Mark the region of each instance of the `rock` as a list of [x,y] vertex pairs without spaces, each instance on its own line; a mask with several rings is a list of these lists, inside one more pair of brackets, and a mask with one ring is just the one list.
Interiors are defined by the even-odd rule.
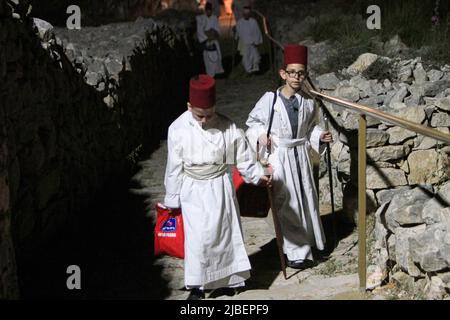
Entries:
[[450,234],[448,226],[446,223],[438,223],[431,225],[422,233],[415,237],[410,239],[411,254],[413,261],[418,263],[423,270],[429,272],[434,272],[444,270],[450,266]]
[[436,275],[442,280],[448,290],[450,287],[450,272],[446,272],[444,273],[440,273]]
[[385,79],[383,82],[384,87],[388,90],[392,88],[392,84],[390,80],[389,79]]
[[367,290],[372,290],[380,286],[386,280],[387,276],[387,272],[377,265],[369,265],[367,269],[367,274],[368,274],[367,278],[366,287]]
[[403,159],[400,164],[397,165],[404,171],[404,172],[408,174],[410,173],[409,164],[407,161],[403,161]]
[[446,292],[444,282],[437,276],[432,276],[430,282],[425,286],[426,298],[429,300],[442,300]]
[[392,55],[395,56],[403,52],[407,49],[407,46],[403,43],[398,35],[396,35],[386,42],[385,43],[383,48],[385,53],[388,55]]
[[440,109],[446,111],[450,111],[450,96],[447,96],[447,97],[437,100],[435,105]]
[[339,84],[339,80],[336,76],[334,72],[332,73],[330,73],[324,74],[316,78],[319,88],[328,90],[332,90],[336,89],[338,82]]
[[401,186],[396,188],[390,189],[381,190],[376,193],[376,196],[378,203],[382,204],[385,203],[390,202],[392,199],[397,193],[406,192],[406,190],[411,190],[411,187],[407,186]]
[[434,150],[420,150],[418,151],[413,151],[408,157],[408,161],[410,168],[410,174],[408,178],[410,184],[421,184],[419,183],[430,184],[439,183],[440,181],[444,181],[450,177],[449,166],[449,158],[445,153],[439,152],[439,153]]
[[400,109],[395,113],[395,115],[401,118],[415,123],[422,124],[425,119],[426,119],[425,106],[416,106],[414,107],[408,107]]
[[359,104],[373,108],[378,109],[378,105],[383,103],[384,99],[384,96],[380,95],[381,96],[374,96],[366,98],[361,99],[358,103]]
[[369,147],[377,147],[385,145],[389,138],[389,134],[385,131],[373,128],[368,128],[366,132],[366,146]]
[[401,82],[408,82],[410,79],[413,73],[412,68],[410,64],[408,64],[400,67],[397,74],[398,80]]
[[450,127],[450,115],[446,113],[440,112],[436,113],[433,113],[431,120],[431,126],[434,127]]
[[378,168],[368,165],[367,168],[367,189],[382,189],[390,187],[400,186],[408,184],[406,178],[404,171],[399,169],[389,168]]
[[372,88],[372,83],[365,79],[365,78],[358,74],[350,79],[350,85],[356,87],[360,90],[360,97],[363,98],[367,97],[372,96],[376,93],[374,91]]
[[396,284],[401,288],[407,291],[412,291],[414,283],[414,281],[412,277],[408,276],[405,272],[399,271],[392,275],[392,281]]
[[371,148],[367,149],[367,162],[387,161],[399,159],[404,157],[405,155],[405,150],[403,146],[387,146],[383,147]]
[[415,83],[421,84],[427,81],[427,74],[424,69],[421,62],[416,65],[416,67],[413,72]]
[[401,127],[392,127],[387,130],[387,132],[389,135],[389,144],[398,144],[403,142],[408,139],[416,136],[416,132],[410,131]]
[[[353,130],[358,130],[359,128],[359,115],[357,114],[344,111],[343,115],[342,113],[342,118],[344,119],[344,123],[343,124],[346,129]],[[367,122],[366,125],[368,127],[372,127],[377,126],[382,123],[381,122],[381,121],[373,117],[367,116],[369,117],[366,117]]]
[[425,231],[427,225],[423,224],[418,226],[407,228],[397,227],[395,230],[395,260],[400,267],[410,275],[416,277],[420,276],[421,272],[414,264],[414,262],[410,254],[409,239],[417,236]]
[[372,64],[378,59],[378,55],[370,53],[364,53],[358,57],[356,61],[347,68],[347,72],[351,75],[354,75],[359,74],[366,70]]
[[437,95],[445,90],[450,87],[450,79],[448,80],[442,80],[431,82],[426,82],[423,86],[424,97],[425,96],[433,97]]
[[442,185],[439,189],[438,194],[443,200],[447,202],[450,207],[450,181]]
[[415,278],[415,280],[413,286],[413,294],[418,297],[423,297],[424,295],[425,288],[427,283],[427,280],[424,278]]
[[432,196],[428,190],[417,186],[416,188],[402,192],[397,193],[392,199],[385,215],[388,228],[395,233],[395,229],[400,226],[405,226],[423,224],[422,211],[426,201],[430,199]]
[[50,40],[52,35],[53,27],[51,24],[46,21],[43,20],[38,18],[33,18],[33,20],[34,24],[38,31],[38,34],[42,41],[46,42]]
[[416,137],[417,141],[415,141],[415,146],[413,150],[427,150],[435,147],[436,145],[437,140],[432,138],[421,136]]
[[425,205],[422,212],[422,217],[426,224],[430,225],[432,224],[449,221],[450,224],[450,208],[445,201],[441,202],[439,199],[433,198],[428,201]]
[[444,73],[442,71],[433,69],[433,70],[428,71],[427,74],[428,77],[431,82],[437,81],[441,79]]
[[359,93],[359,89],[355,87],[347,85],[345,85],[338,88],[336,94],[339,97],[343,99],[348,100],[352,102],[357,102],[359,99],[360,98]]
[[389,103],[389,107],[393,108],[393,104],[397,102],[403,102],[404,99],[408,93],[408,89],[405,87],[401,87],[395,94],[392,98]]

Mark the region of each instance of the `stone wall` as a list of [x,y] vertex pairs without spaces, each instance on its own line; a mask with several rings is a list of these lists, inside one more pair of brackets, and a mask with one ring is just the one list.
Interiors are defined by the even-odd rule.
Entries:
[[141,152],[154,150],[165,135],[164,129],[185,108],[188,80],[192,74],[189,54],[181,32],[176,33],[166,26],[155,26],[129,44],[129,55],[120,56],[123,66],[114,64],[114,57],[108,57],[107,51],[94,60],[102,65],[115,67],[110,71],[101,70],[103,83],[89,81],[88,67],[84,62],[77,64],[76,53],[73,58],[65,54],[69,48],[61,46],[62,41],[48,34],[47,25],[17,12],[13,14],[12,10],[5,0],[0,0],[0,145],[0,298],[18,297],[14,254],[19,270],[19,288],[21,261],[60,234],[77,227],[77,212],[83,209],[106,184],[114,183],[114,178],[129,172]]
[[[375,226],[369,244],[372,264],[369,269],[370,276],[369,287],[373,288],[390,280],[398,283],[416,296],[431,299],[442,299],[449,289],[450,211],[450,147],[436,140],[367,116],[367,190],[368,212],[375,212]],[[450,66],[434,67],[425,67],[420,58],[405,60],[398,58],[393,59],[365,52],[352,65],[338,72],[320,75],[313,80],[324,93],[358,103],[446,133],[450,133]],[[337,206],[353,221],[357,221],[357,156],[358,116],[339,106],[325,103],[332,116],[334,126],[332,130],[336,138],[331,150]],[[322,163],[320,197],[322,204],[329,203],[328,180]]]

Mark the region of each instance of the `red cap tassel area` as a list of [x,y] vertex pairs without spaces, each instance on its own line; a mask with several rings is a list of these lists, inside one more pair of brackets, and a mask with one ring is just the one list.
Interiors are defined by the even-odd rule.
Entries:
[[215,79],[208,75],[202,74],[195,77],[191,78],[190,82],[189,101],[192,107],[201,108],[205,109],[213,107],[215,104]]
[[307,47],[302,45],[296,44],[289,44],[284,47],[284,63],[285,65],[292,64],[301,64],[307,66]]

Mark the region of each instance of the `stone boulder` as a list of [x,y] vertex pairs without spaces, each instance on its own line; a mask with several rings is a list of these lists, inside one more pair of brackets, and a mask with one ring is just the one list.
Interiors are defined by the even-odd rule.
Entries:
[[442,152],[437,152],[432,149],[430,150],[423,150],[413,151],[408,157],[408,161],[410,168],[410,172],[408,179],[410,184],[434,184],[449,179],[450,175],[450,163],[448,155]]
[[434,195],[426,189],[421,187],[416,187],[416,188],[402,192],[397,193],[392,199],[385,215],[387,225],[390,231],[395,233],[397,228],[400,226],[404,227],[413,225],[424,224],[425,222],[422,216],[422,211],[426,201],[428,201]]
[[365,53],[361,55],[360,55],[354,63],[347,68],[347,72],[351,75],[355,75],[359,74],[363,72],[367,69],[378,59],[378,55],[371,53]]
[[404,171],[400,169],[390,168],[378,168],[368,164],[366,173],[367,177],[367,189],[383,189],[391,187],[402,186],[408,184]]
[[439,223],[431,225],[422,233],[415,237],[410,239],[409,242],[412,257],[414,262],[418,263],[423,270],[429,272],[435,272],[444,270],[450,266],[450,228],[448,222],[446,223]]

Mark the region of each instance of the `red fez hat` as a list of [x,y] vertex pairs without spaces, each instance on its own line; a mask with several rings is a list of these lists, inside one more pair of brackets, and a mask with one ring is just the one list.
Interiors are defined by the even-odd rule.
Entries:
[[289,44],[284,47],[284,63],[285,65],[292,64],[302,64],[306,66],[307,66],[307,47],[302,45],[296,44]]
[[215,102],[215,79],[208,75],[202,74],[195,77],[191,78],[190,83],[189,102],[193,107],[202,108],[206,109],[214,106]]

